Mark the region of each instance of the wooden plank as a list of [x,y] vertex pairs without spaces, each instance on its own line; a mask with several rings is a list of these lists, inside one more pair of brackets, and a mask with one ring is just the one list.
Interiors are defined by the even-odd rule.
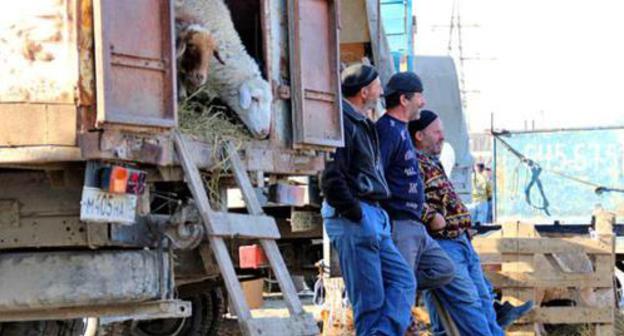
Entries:
[[614,213],[612,213],[605,211],[600,211],[596,216],[596,223],[595,227],[596,231],[599,235],[612,235],[614,234],[613,230],[615,223],[616,218]]
[[613,246],[609,240],[602,239],[598,240],[589,238],[573,237],[575,238],[495,238],[491,239],[485,238],[478,238],[473,240],[473,246],[478,253],[503,253],[526,254],[553,254],[562,253],[583,252],[589,254],[611,254]]
[[568,274],[562,273],[555,277],[543,277],[538,273],[527,273],[505,272],[486,272],[487,276],[496,288],[507,287],[526,288],[537,287],[535,288],[562,287],[598,287],[607,288],[612,286],[612,278],[607,274]]
[[254,190],[241,159],[235,146],[230,142],[225,143],[225,155],[232,165],[232,170],[237,184],[241,190],[242,195],[249,213],[252,215],[263,215],[263,210],[255,194]]
[[530,312],[518,321],[520,323],[534,323],[561,324],[603,323],[609,324],[613,322],[614,307],[603,307],[599,308],[595,307],[536,307]]
[[10,147],[4,147],[0,148],[0,164],[10,165],[13,164],[31,164],[54,163],[76,161],[82,161],[83,159],[80,148],[67,146],[46,145],[44,146]]
[[212,231],[211,220],[214,211],[210,208],[208,198],[203,187],[203,184],[197,168],[192,161],[185,142],[178,132],[174,130],[173,135],[175,144],[178,151],[180,160],[186,176],[189,187],[195,200],[206,229],[207,237],[222,275],[223,275],[225,284],[231,299],[232,305],[241,325],[247,320],[251,318],[251,314],[247,304],[230,256],[226,246],[222,238],[211,235]]
[[599,324],[595,325],[595,335],[598,336],[614,336],[615,334],[615,328],[614,324]]
[[288,318],[276,318],[272,317],[266,318],[256,318],[246,321],[246,326],[253,335],[290,336],[294,335],[309,336],[318,335],[318,330],[315,319],[309,314],[304,314],[306,315],[295,316]]
[[219,212],[213,212],[210,214],[212,226],[212,234],[217,236],[232,237],[260,238],[275,239],[280,239],[280,234],[276,224],[274,218],[268,216],[239,214]]
[[[274,240],[261,239],[260,241],[264,251],[270,263],[285,299],[288,308],[292,316],[305,314],[291,278],[284,261]],[[258,201],[254,190],[236,149],[232,143],[227,142],[225,146],[225,152],[231,164],[235,179],[242,192],[248,211],[252,215],[262,215],[263,211]]]
[[46,109],[47,125],[46,134],[47,144],[65,145],[69,145],[73,146],[77,145],[77,136],[76,132],[77,126],[77,110],[75,106],[71,105],[48,105]]
[[507,329],[506,335],[509,336],[532,336],[536,335],[535,328],[534,324],[514,324]]

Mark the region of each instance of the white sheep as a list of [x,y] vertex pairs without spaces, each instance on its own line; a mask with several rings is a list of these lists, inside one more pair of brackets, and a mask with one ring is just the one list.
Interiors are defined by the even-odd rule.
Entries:
[[212,62],[206,83],[206,90],[222,99],[238,116],[256,138],[266,138],[270,132],[272,97],[271,88],[268,82],[262,78],[258,64],[247,52],[232,22],[230,12],[223,0],[176,0],[176,15],[192,15],[201,21],[201,25],[208,29],[218,44],[218,52],[224,63]]

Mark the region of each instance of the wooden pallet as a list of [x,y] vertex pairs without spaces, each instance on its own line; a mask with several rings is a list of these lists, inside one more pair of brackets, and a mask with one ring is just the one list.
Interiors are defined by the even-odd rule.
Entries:
[[[186,179],[202,218],[209,244],[221,272],[242,332],[244,336],[276,335],[300,335],[305,336],[318,335],[319,331],[314,318],[304,311],[293,284],[289,273],[275,241],[280,237],[274,218],[264,215],[262,209],[236,149],[230,142],[225,144],[225,156],[230,163],[236,182],[242,193],[249,215],[233,214],[225,212],[218,212],[212,209],[201,179],[198,168],[186,142],[179,132],[174,132],[173,136],[177,152],[185,174]],[[287,306],[290,313],[290,318],[253,318],[244,296],[243,291],[223,237],[257,238],[260,242],[282,291]]]
[[[615,298],[613,285],[615,258],[614,250],[615,242],[613,233],[614,215],[605,212],[598,215],[596,229],[598,235],[594,238],[588,237],[546,238],[539,235],[531,224],[517,223],[504,224],[501,231],[490,237],[473,239],[473,245],[480,255],[487,275],[494,287],[502,291],[503,299],[518,304],[533,299],[536,308],[509,329],[508,335],[535,335],[540,333],[540,324],[590,324],[595,335],[614,335]],[[549,292],[568,297],[578,304],[572,307],[539,307]]]

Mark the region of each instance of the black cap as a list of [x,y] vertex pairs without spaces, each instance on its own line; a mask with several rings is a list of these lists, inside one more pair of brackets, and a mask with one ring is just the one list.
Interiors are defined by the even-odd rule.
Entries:
[[409,121],[408,125],[408,129],[411,136],[418,131],[424,130],[426,128],[434,121],[438,118],[438,115],[432,111],[428,110],[421,110],[419,119]]
[[377,78],[378,78],[378,74],[374,67],[366,64],[354,64],[343,70],[341,76],[341,88],[344,96],[349,97],[353,96],[363,88],[367,86]]
[[411,72],[400,72],[395,74],[391,77],[384,90],[384,96],[389,96],[397,92],[409,93],[412,92],[423,93],[423,85],[421,80],[415,73]]

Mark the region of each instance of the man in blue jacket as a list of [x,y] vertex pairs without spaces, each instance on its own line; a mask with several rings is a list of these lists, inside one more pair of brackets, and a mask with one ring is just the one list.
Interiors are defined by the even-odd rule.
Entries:
[[391,240],[391,227],[388,215],[380,206],[380,202],[389,199],[390,193],[384,174],[379,147],[379,138],[374,124],[365,113],[376,105],[383,91],[377,72],[372,66],[358,64],[347,68],[342,72],[343,120],[345,147],[336,149],[332,159],[327,162],[321,184],[325,199],[322,210],[326,231],[334,248],[338,253],[341,270],[349,298],[353,306],[355,324],[357,335],[384,335],[403,336],[411,321],[411,308],[415,294],[415,282],[413,273]]
[[[385,90],[386,113],[377,121],[376,126],[380,139],[381,155],[386,178],[392,195],[391,198],[382,202],[384,209],[388,212],[393,224],[393,239],[398,249],[408,263],[414,270],[418,289],[423,290],[440,287],[448,283],[453,279],[455,270],[452,262],[434,239],[430,237],[422,220],[425,203],[424,185],[415,151],[408,130],[408,122],[419,118],[420,110],[425,104],[422,81],[414,72],[400,72],[391,77]],[[443,225],[444,219],[438,214],[432,220],[432,225]]]

